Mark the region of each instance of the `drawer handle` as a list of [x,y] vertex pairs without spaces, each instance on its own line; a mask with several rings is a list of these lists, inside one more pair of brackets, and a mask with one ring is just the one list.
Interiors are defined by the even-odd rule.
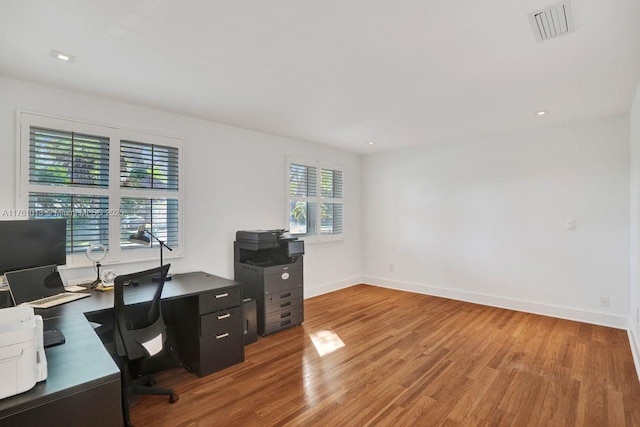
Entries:
[[280,307],[283,308],[291,305],[291,301],[290,301],[280,304]]
[[280,325],[283,326],[290,324],[291,324],[291,320],[290,319],[282,322],[281,323]]
[[281,318],[286,318],[291,316],[291,312],[286,312],[288,313],[283,313],[281,314]]
[[217,335],[216,334],[216,339],[221,339],[229,336],[229,333],[225,333]]
[[217,294],[215,297],[216,299],[228,297],[229,294],[227,293],[223,293],[221,294]]
[[280,296],[281,300],[282,298],[286,298],[291,296],[291,293],[289,292],[285,294],[281,294]]
[[223,315],[218,315],[217,318],[218,320],[225,319],[231,317],[231,315],[232,314],[228,313]]

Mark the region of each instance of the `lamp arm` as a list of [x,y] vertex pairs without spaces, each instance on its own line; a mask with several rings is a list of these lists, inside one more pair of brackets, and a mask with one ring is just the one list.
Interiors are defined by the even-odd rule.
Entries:
[[173,251],[174,250],[165,243],[165,242],[154,235],[148,230],[145,229],[144,231],[150,235],[153,238],[162,246],[169,250],[169,251]]

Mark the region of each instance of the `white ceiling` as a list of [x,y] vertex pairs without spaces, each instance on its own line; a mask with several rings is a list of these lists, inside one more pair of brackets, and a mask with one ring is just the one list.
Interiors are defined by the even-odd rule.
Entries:
[[[538,44],[531,30],[527,14],[557,0],[315,0],[108,0],[1,0],[0,5],[0,75],[56,86],[278,135],[327,144],[360,154],[617,114],[627,114],[640,76],[640,0],[573,0],[576,32]],[[74,64],[63,63],[50,57],[52,48],[77,56]],[[536,117],[536,110],[551,110],[548,116]]]

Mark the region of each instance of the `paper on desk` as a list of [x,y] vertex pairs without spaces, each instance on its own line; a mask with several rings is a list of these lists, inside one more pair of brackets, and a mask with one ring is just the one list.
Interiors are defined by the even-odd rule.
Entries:
[[86,288],[81,286],[75,285],[71,285],[73,286],[66,286],[65,289],[68,292],[75,292],[82,291],[86,290]]
[[142,343],[142,344],[148,352],[150,356],[152,356],[158,353],[162,350],[162,334],[159,334],[159,335],[152,339],[146,342]]
[[106,286],[105,285],[103,282],[100,282],[94,289],[97,291],[105,292],[106,291],[113,290],[114,288],[113,284]]

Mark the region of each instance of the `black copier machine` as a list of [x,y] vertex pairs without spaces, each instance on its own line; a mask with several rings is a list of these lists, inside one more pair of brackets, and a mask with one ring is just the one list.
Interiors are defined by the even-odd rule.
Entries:
[[242,282],[244,298],[251,298],[256,301],[257,311],[257,332],[264,336],[302,323],[304,319],[303,294],[303,267],[304,241],[284,236],[285,230],[249,230],[236,232],[236,240],[234,244],[234,279]]

